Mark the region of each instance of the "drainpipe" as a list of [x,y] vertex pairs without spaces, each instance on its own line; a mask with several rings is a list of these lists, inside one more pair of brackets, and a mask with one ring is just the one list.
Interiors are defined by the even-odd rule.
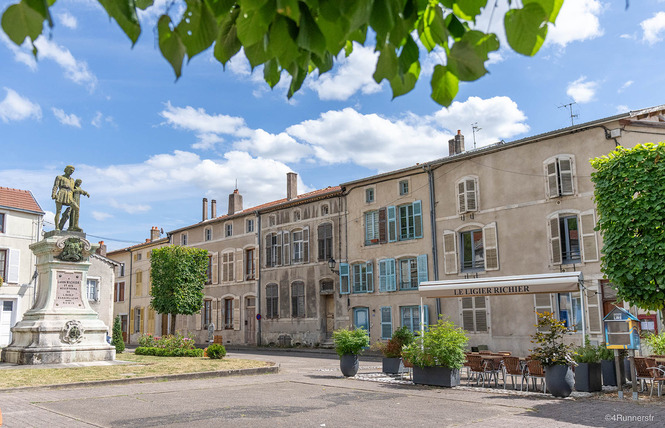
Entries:
[[131,249],[127,248],[126,251],[128,251],[130,255],[129,283],[129,302],[128,300],[129,308],[128,318],[127,345],[131,344],[132,318],[131,296],[132,294],[132,282],[133,274],[132,276],[133,262],[133,257]]
[[[431,231],[433,266],[434,280],[439,281],[438,256],[438,249],[436,227],[435,189],[433,173],[431,166],[424,166],[423,168],[428,174],[429,189],[430,209]],[[436,307],[437,321],[441,313],[441,303],[440,298],[436,298]]]
[[[261,269],[262,264],[261,229],[261,217],[259,212],[257,210],[256,215],[256,219],[257,225],[256,229],[257,239],[257,249],[258,253],[257,262],[258,266],[256,267],[258,275],[257,284],[257,300],[256,305],[258,314],[261,314],[261,276],[262,278]],[[262,317],[258,319],[257,326],[257,346],[261,346],[262,342]]]

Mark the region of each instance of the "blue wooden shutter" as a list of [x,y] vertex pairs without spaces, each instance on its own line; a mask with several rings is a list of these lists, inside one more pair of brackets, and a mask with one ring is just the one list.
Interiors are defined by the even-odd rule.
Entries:
[[340,294],[350,294],[349,269],[349,265],[346,263],[340,263]]
[[379,263],[379,291],[381,292],[385,292],[387,291],[388,273],[387,275],[388,264],[388,260],[380,260]]
[[[428,329],[429,323],[428,306],[426,305],[422,305],[423,319],[424,325],[426,332]],[[418,326],[418,329],[420,329],[420,326]],[[420,310],[420,308],[417,309]]]
[[388,271],[387,280],[387,291],[396,291],[396,263],[395,259],[387,259],[387,273]]
[[420,283],[428,280],[428,276],[427,255],[425,254],[417,256],[417,268],[418,282],[418,286]]
[[421,201],[415,201],[413,204],[413,211],[414,233],[414,238],[423,238],[422,229],[423,231],[422,224],[422,212]]
[[397,229],[396,208],[395,206],[388,206],[387,209],[388,236],[388,241],[393,242],[397,241],[398,233]]
[[390,339],[392,336],[392,320],[391,307],[390,306],[386,307],[381,307],[381,339]]
[[372,292],[374,291],[373,280],[373,266],[372,262],[367,262],[366,265],[366,276],[367,288],[367,292]]

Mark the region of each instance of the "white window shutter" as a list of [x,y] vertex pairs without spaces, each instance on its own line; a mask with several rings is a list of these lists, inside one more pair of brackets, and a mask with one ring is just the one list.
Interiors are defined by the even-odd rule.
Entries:
[[599,301],[600,293],[596,291],[587,289],[586,288],[585,293],[587,302],[588,322],[589,333],[601,333],[602,327],[602,323],[601,314],[600,310],[601,306]]
[[[309,263],[309,227],[305,227],[304,229],[303,227],[303,262],[305,263]],[[378,216],[378,213],[375,213],[376,216]]]
[[244,280],[243,265],[243,261],[244,259],[243,254],[243,250],[241,249],[236,249],[235,256],[235,267],[236,271],[235,274],[235,278],[236,282],[240,282]]
[[283,265],[290,265],[291,263],[290,248],[290,232],[288,231],[283,231],[282,234],[282,247],[283,261]]
[[477,197],[476,188],[477,188],[475,179],[465,179],[466,187],[466,212],[473,212],[477,211]]
[[561,183],[561,195],[574,195],[573,182],[573,163],[571,158],[567,157],[559,158],[559,172]]
[[388,260],[380,260],[379,263],[379,292],[386,292],[387,290],[388,272],[387,273],[388,265]]
[[212,283],[214,284],[218,284],[219,282],[219,256],[218,252],[214,252],[212,255],[212,264],[211,268],[212,272]]
[[453,274],[457,273],[457,260],[456,237],[456,232],[448,230],[443,232],[444,270],[446,274]]
[[98,302],[100,301],[100,296],[101,282],[101,278],[100,280],[96,282],[95,293],[95,301]]
[[560,237],[559,220],[558,215],[549,219],[548,222],[550,241],[551,261],[553,265],[560,265],[562,261],[561,242]]
[[238,297],[234,297],[233,304],[233,329],[237,331],[241,329],[240,308],[240,298]]
[[397,279],[396,274],[396,260],[394,259],[390,259],[387,261],[388,275],[388,282],[387,291],[395,291],[397,290],[396,283]]
[[557,166],[556,161],[552,161],[545,164],[545,173],[547,181],[547,196],[550,198],[558,197],[559,195],[558,183],[557,172]]
[[[538,313],[548,312],[553,313],[552,295],[548,293],[540,293],[538,294],[534,294],[534,304],[535,312]],[[536,325],[538,322],[538,316],[539,315],[535,314],[536,320]]]
[[496,222],[493,222],[483,227],[483,238],[485,269],[486,271],[499,270],[498,242],[497,239],[497,227]]
[[466,198],[465,185],[464,181],[462,181],[458,183],[457,195],[458,197],[458,213],[462,214],[466,212]]
[[16,249],[9,249],[9,259],[7,277],[4,282],[15,284],[19,284],[20,258],[20,250]]
[[460,299],[462,328],[468,332],[474,332],[475,330],[474,320],[473,297],[462,297]]
[[596,231],[594,230],[595,226],[595,219],[593,210],[584,212],[580,214],[581,233],[582,243],[584,262],[593,262],[599,260],[598,248]]

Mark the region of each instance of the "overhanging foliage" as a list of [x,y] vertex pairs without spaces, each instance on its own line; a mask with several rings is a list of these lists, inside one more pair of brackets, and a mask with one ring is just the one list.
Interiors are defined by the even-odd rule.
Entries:
[[629,149],[619,147],[608,155],[590,160],[592,165],[596,169],[591,178],[595,186],[594,196],[599,216],[598,227],[603,237],[602,271],[617,288],[619,301],[625,301],[647,310],[663,309],[665,301],[665,237],[665,143],[656,144],[648,143]]
[[[288,98],[299,90],[308,74],[328,72],[342,49],[347,56],[353,51],[353,42],[372,43],[379,56],[373,77],[378,84],[385,79],[391,84],[393,98],[407,93],[413,89],[420,76],[421,68],[419,42],[434,58],[436,65],[431,79],[432,97],[439,104],[449,106],[457,94],[459,81],[475,81],[489,72],[485,67],[489,53],[499,50],[499,41],[495,33],[486,33],[473,27],[482,9],[495,7],[495,1],[481,0],[185,0],[186,11],[177,24],[168,13],[177,0],[157,20],[158,41],[161,52],[179,79],[185,57],[189,60],[214,45],[214,57],[224,65],[242,49],[253,68],[263,64],[264,79],[272,89],[280,80],[283,72],[291,76]],[[512,0],[506,0],[511,7],[502,19],[509,45],[516,52],[530,56],[538,52],[546,37],[549,24],[553,25],[564,0],[522,0],[520,9]],[[42,34],[45,20],[52,27],[50,8],[56,0],[23,0],[7,8],[2,17],[2,29],[19,46],[29,37],[32,44]],[[151,0],[97,0],[135,45],[142,31],[136,9],[156,8]]]

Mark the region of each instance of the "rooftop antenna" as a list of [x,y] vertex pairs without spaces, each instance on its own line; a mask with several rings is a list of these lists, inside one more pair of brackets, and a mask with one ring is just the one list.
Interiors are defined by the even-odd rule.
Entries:
[[574,118],[576,118],[580,116],[577,114],[573,114],[572,109],[572,105],[576,104],[576,102],[572,102],[567,104],[565,104],[557,107],[560,108],[566,108],[566,106],[569,110],[571,122],[571,126],[574,126]]
[[475,136],[476,132],[481,130],[483,128],[481,128],[477,126],[479,124],[476,122],[472,124],[473,136],[473,141],[474,149],[476,149],[476,138]]

